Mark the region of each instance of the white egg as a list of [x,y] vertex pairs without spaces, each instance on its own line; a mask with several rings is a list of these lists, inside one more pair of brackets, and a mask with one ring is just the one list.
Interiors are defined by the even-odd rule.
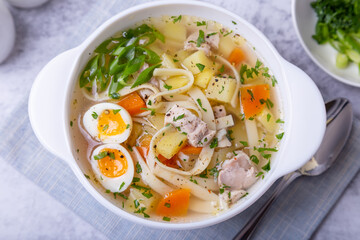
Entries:
[[83,124],[87,132],[93,137],[97,140],[106,143],[121,143],[127,140],[130,135],[133,126],[131,117],[129,113],[122,107],[116,104],[110,103],[100,103],[91,107],[84,115],[83,120]]
[[118,144],[104,144],[96,148],[93,152],[90,161],[97,180],[101,183],[103,187],[113,192],[122,192],[127,189],[132,182],[134,174],[134,166],[132,158],[128,151],[122,146]]

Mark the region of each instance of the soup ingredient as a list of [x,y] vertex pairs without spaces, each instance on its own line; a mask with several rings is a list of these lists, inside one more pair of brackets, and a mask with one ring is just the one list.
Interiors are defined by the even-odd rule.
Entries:
[[134,186],[140,187],[140,185],[141,189],[139,189],[132,187],[129,188],[130,192],[127,200],[125,203],[124,208],[130,212],[142,214],[145,217],[149,217],[148,213],[149,214],[155,210],[160,197],[160,196],[149,188],[138,184]]
[[190,190],[188,189],[177,189],[165,195],[160,201],[157,207],[156,212],[158,215],[163,216],[171,217],[176,216],[185,216],[187,213],[189,205],[190,194]]
[[175,105],[166,113],[165,118],[165,124],[171,123],[180,133],[184,133],[183,135],[188,139],[190,144],[195,147],[201,147],[208,144],[212,139],[216,132],[208,128],[207,124],[188,110],[184,108]]
[[251,164],[249,156],[242,151],[238,150],[233,153],[228,153],[226,157],[229,159],[225,160],[221,167],[218,178],[218,182],[220,189],[220,193],[225,195],[225,199],[231,202],[236,202],[244,193],[244,191],[255,183],[257,179],[256,176],[257,173],[255,169]]
[[161,138],[156,147],[156,151],[167,159],[171,159],[175,154],[179,152],[180,149],[186,145],[187,141],[187,136],[179,132],[175,131],[171,132],[168,132]]
[[222,77],[216,76],[211,79],[206,90],[206,97],[208,98],[219,102],[230,103],[234,94],[234,92],[236,88],[236,79],[228,77]]
[[177,89],[182,87],[188,84],[189,80],[187,77],[183,76],[173,76],[175,77],[171,77],[165,81],[167,87],[164,88],[167,88],[168,90],[173,89]]
[[162,29],[162,33],[163,33],[166,39],[174,41],[183,43],[186,39],[187,30],[185,26],[179,22],[175,23],[173,22],[169,22],[165,24],[165,25]]
[[196,52],[187,57],[183,62],[183,65],[190,71],[194,74],[197,74],[201,72],[197,65],[198,64],[204,65],[205,67],[210,68],[212,67],[212,61],[205,55],[204,51],[200,50]]
[[185,147],[181,149],[181,152],[186,155],[191,155],[191,154],[195,155],[199,155],[202,150],[202,147],[195,147],[189,145],[185,146]]
[[248,119],[258,114],[263,110],[265,106],[269,106],[269,108],[270,108],[272,104],[269,98],[270,98],[270,86],[267,84],[263,84],[259,85],[255,85],[251,86],[243,87],[240,89],[241,95],[241,102],[245,116]]
[[276,129],[276,120],[273,116],[269,109],[265,108],[256,116],[256,118],[264,127],[267,131],[268,132],[273,133]]
[[234,49],[231,53],[228,59],[228,61],[232,64],[237,65],[246,59],[245,55],[242,49],[238,48],[234,48]]
[[315,34],[311,37],[319,44],[330,43],[338,52],[336,60],[336,66],[339,68],[345,68],[350,60],[359,65],[359,72],[360,70],[360,0],[355,0],[335,1],[333,0],[318,0],[311,3],[312,8],[314,9],[317,15],[318,19],[315,30]]
[[132,120],[130,114],[122,107],[116,104],[110,103],[100,103],[93,106],[84,114],[83,121],[84,126],[87,132],[94,138],[99,141],[106,143],[121,143],[127,140],[131,132],[132,128]]
[[118,103],[118,105],[122,106],[123,108],[127,110],[128,113],[132,116],[136,115],[143,112],[142,108],[146,108],[146,105],[143,99],[141,98],[137,92],[133,92],[131,93],[120,99],[120,100]]
[[213,50],[217,50],[219,46],[219,35],[218,33],[210,35],[208,32],[205,32],[201,30],[199,30],[190,35],[187,39],[184,45],[184,49],[189,51],[202,50],[208,57],[210,54],[212,49]]
[[112,192],[122,192],[128,188],[132,181],[134,174],[134,166],[132,158],[128,151],[125,148],[118,144],[105,144],[101,145],[94,150],[91,156],[90,162],[96,178],[104,188],[109,190]]
[[210,81],[214,74],[214,73],[211,69],[207,68],[204,69],[204,70],[195,76],[194,84],[200,87],[205,89],[208,85],[209,81]]

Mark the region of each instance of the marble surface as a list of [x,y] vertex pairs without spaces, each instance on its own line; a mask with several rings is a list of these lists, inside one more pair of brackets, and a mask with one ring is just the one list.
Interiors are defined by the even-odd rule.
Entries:
[[[17,38],[14,50],[8,59],[0,67],[0,108],[4,117],[0,119],[0,127],[4,126],[4,120],[16,106],[26,100],[33,80],[42,67],[52,58],[67,49],[75,46],[81,42],[68,42],[69,36],[76,34],[76,30],[82,26],[82,17],[95,4],[96,0],[52,0],[38,8],[28,9],[10,8],[15,20]],[[0,160],[0,239],[41,239],[45,238],[58,239],[106,239],[103,235],[86,222],[56,201],[6,163]],[[234,12],[243,17],[260,29],[270,40],[284,58],[301,68],[313,79],[321,91],[325,100],[329,100],[338,97],[348,97],[354,105],[355,116],[360,118],[360,88],[351,87],[336,81],[326,74],[313,63],[302,48],[297,38],[291,21],[290,0],[265,1],[261,0],[252,1],[224,0],[206,0]],[[358,174],[313,237],[315,239],[357,239],[360,233],[360,175]],[[124,6],[134,5],[146,1],[136,0],[131,3],[127,2]],[[82,35],[81,41],[87,37]],[[28,114],[25,108],[23,114]],[[119,0],[119,4],[125,3]]]

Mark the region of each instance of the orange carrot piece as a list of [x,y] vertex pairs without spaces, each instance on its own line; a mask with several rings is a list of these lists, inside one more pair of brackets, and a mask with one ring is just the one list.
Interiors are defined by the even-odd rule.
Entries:
[[118,103],[118,104],[127,110],[131,116],[136,115],[143,112],[145,111],[140,109],[142,108],[146,108],[146,105],[142,98],[141,98],[137,92],[132,92],[121,99]]
[[199,155],[202,150],[202,147],[195,147],[188,145],[186,146],[180,150],[183,153],[187,155],[193,154],[195,155]]
[[175,216],[186,216],[188,210],[190,194],[190,190],[188,189],[178,189],[166,194],[161,200],[158,205],[156,211],[157,215],[162,216],[170,217]]
[[270,95],[270,88],[268,84],[261,84],[263,85],[258,85],[243,87],[241,89],[241,102],[244,112],[246,118],[250,118],[261,112],[265,106],[265,101],[269,99]]
[[245,59],[245,55],[242,49],[238,48],[235,48],[231,53],[228,59],[228,61],[232,64],[237,65]]
[[136,148],[139,152],[140,154],[143,158],[146,163],[146,157],[148,153],[149,149],[149,148],[138,146]]
[[165,158],[165,157],[160,154],[157,156],[160,162],[169,167],[170,167],[174,168],[179,169],[179,167],[177,163],[178,159],[179,160],[177,155],[175,155],[170,159]]
[[146,162],[146,157],[149,151],[149,149],[150,143],[152,138],[151,135],[145,135],[145,136],[141,138],[139,145],[137,148],[137,149],[144,159]]

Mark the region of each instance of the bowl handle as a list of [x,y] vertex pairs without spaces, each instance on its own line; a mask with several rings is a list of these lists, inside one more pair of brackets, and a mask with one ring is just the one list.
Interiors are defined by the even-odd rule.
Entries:
[[61,54],[52,59],[40,72],[33,83],[29,98],[28,110],[30,122],[34,132],[38,139],[45,148],[55,155],[65,160],[69,161],[72,157],[71,151],[68,147],[64,120],[65,122],[64,113],[66,98],[66,89],[71,69],[77,52],[76,49],[72,49]]
[[276,179],[300,168],[310,159],[317,150],[321,143],[325,132],[326,124],[326,114],[325,105],[320,91],[310,77],[303,71],[294,65],[283,59],[283,63],[286,77],[288,80],[289,88],[289,98],[291,102],[286,103],[292,107],[289,108],[291,112],[288,116],[291,116],[291,119],[286,119],[286,124],[290,124],[287,128],[289,132],[285,132],[283,141],[288,143],[283,145],[283,153],[280,157],[280,161],[276,169],[275,178]]

